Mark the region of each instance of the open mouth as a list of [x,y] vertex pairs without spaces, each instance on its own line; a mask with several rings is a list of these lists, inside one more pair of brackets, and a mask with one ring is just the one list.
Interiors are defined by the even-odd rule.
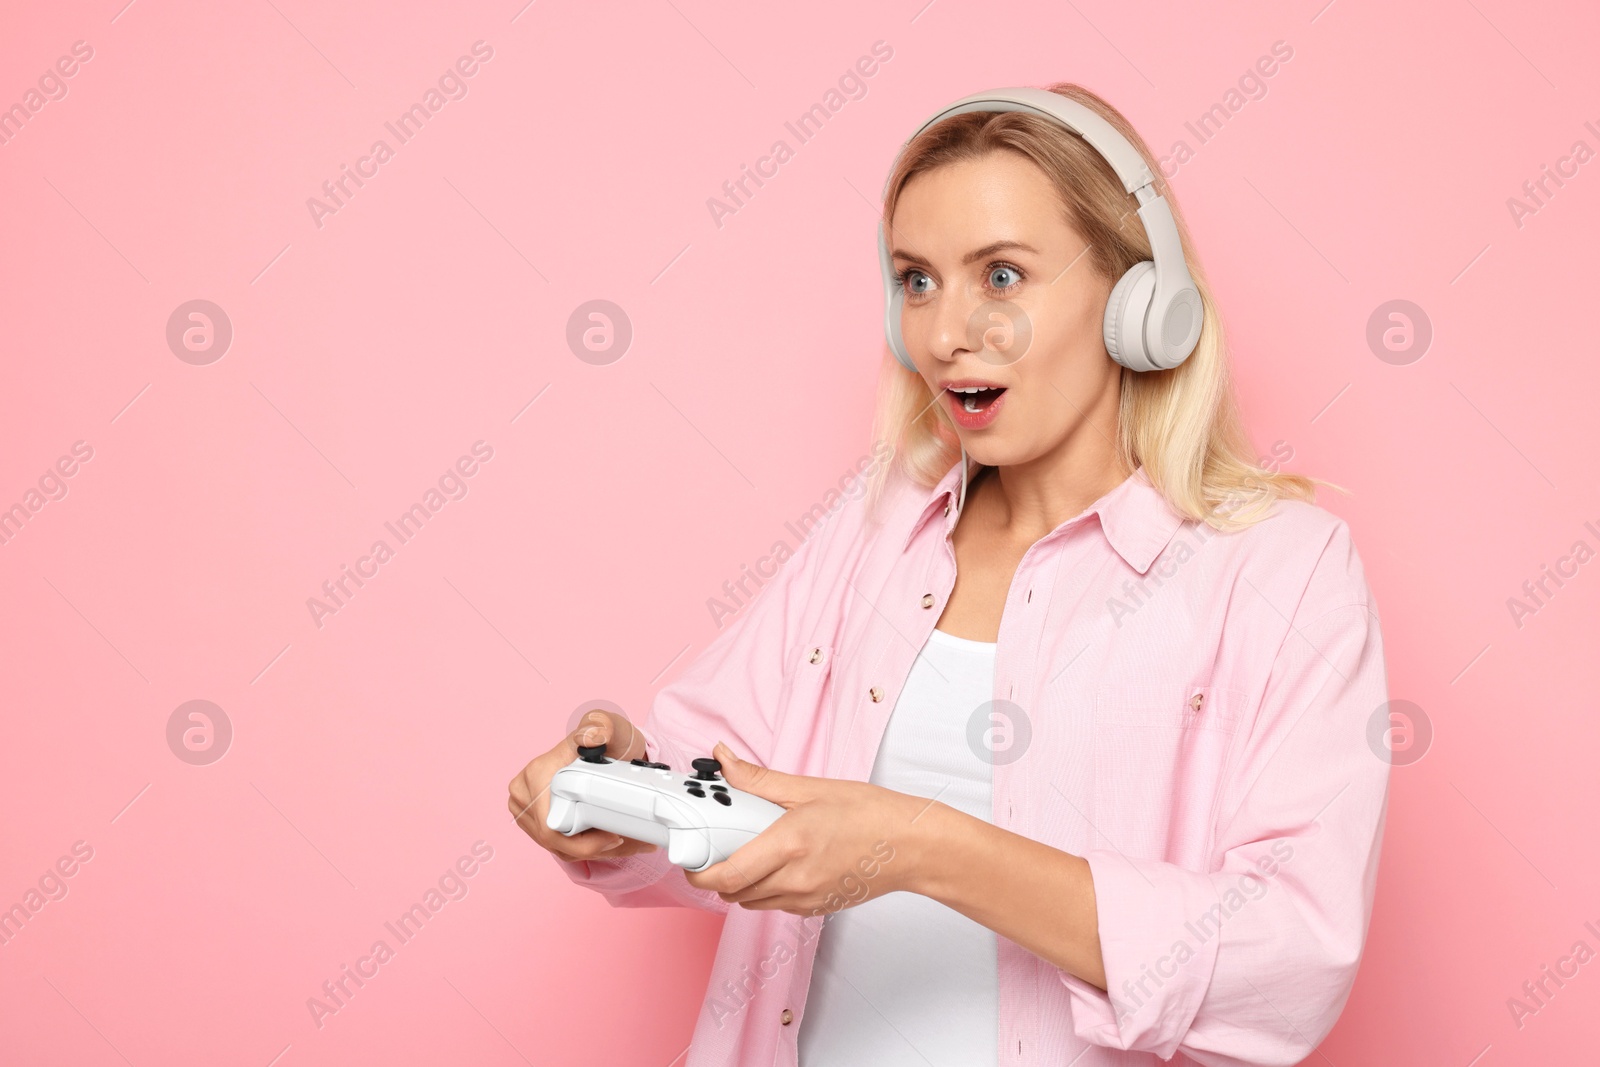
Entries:
[[979,413],[985,410],[1006,391],[1003,387],[999,388],[989,387],[974,387],[970,388],[952,388],[948,390],[957,397],[963,409],[969,413]]

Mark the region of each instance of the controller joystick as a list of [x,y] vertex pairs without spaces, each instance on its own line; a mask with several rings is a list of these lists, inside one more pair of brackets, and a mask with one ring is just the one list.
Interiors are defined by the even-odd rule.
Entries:
[[610,762],[606,757],[607,746],[604,744],[594,746],[586,746],[580,745],[577,749],[580,760],[587,763],[604,764]]
[[695,772],[694,778],[703,781],[715,781],[719,780],[717,776],[722,769],[719,761],[713,758],[695,758],[691,765]]

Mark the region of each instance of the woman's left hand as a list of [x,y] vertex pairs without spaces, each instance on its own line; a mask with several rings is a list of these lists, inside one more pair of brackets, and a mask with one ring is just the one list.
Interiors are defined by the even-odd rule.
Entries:
[[751,909],[774,909],[804,916],[837,911],[876,895],[913,888],[920,854],[917,819],[935,802],[867,783],[785,774],[740,759],[720,741],[712,753],[722,765],[722,776],[731,787],[768,800],[787,809],[783,816],[726,860],[698,872],[684,872],[690,885],[718,892],[723,900]]

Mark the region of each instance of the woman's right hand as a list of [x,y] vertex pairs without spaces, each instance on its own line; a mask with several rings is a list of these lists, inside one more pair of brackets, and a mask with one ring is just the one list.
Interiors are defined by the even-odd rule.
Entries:
[[531,761],[510,781],[508,806],[516,822],[536,843],[564,861],[573,862],[594,859],[611,859],[655,849],[655,845],[597,829],[590,829],[569,837],[549,828],[546,822],[550,805],[549,787],[554,774],[577,759],[579,745],[589,747],[605,744],[607,757],[624,760],[646,756],[644,738],[624,716],[596,709],[585,713],[575,730],[554,747]]

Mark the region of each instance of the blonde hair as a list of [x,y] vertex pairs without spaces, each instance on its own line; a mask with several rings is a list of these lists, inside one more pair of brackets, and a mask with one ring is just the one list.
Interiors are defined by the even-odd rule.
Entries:
[[[1178,204],[1146,143],[1117,110],[1088,88],[1061,82],[1047,89],[1089,107],[1110,122],[1144,157],[1176,221],[1186,262],[1204,306],[1204,323],[1195,349],[1178,368],[1149,372],[1121,371],[1117,442],[1118,454],[1129,471],[1142,466],[1150,481],[1176,512],[1220,530],[1239,529],[1266,517],[1277,498],[1294,498],[1314,503],[1316,483],[1346,491],[1323,479],[1262,468],[1243,427],[1232,381],[1222,323]],[[1058,189],[1071,223],[1090,243],[1087,261],[1110,282],[1152,254],[1147,233],[1139,222],[1123,223],[1138,206],[1107,161],[1085,141],[1053,120],[1021,112],[978,112],[953,116],[923,131],[904,150],[891,177],[882,215],[887,229],[905,185],[915,174],[1008,149],[1034,162]],[[872,435],[894,447],[894,460],[875,471],[870,491],[873,512],[891,475],[898,471],[916,484],[931,488],[960,458],[960,446],[921,375],[900,365],[885,349]]]

